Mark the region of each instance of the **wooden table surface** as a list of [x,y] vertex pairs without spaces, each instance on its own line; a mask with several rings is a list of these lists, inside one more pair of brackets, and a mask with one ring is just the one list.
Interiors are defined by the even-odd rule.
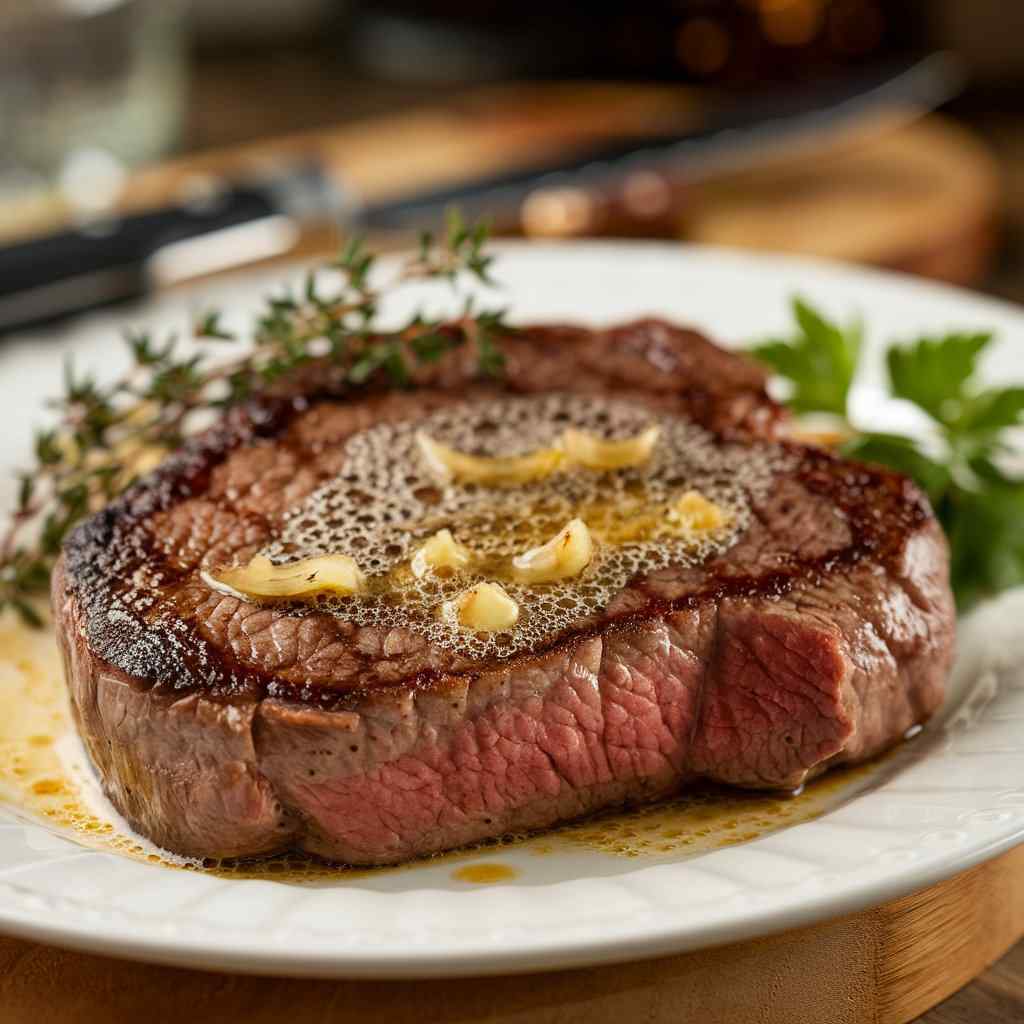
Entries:
[[919,1019],[919,1024],[1007,1024],[1024,1020],[1024,942],[1021,942],[992,967],[973,982]]
[[[252,141],[257,135],[317,127],[351,117],[394,110],[425,102],[423,91],[392,88],[374,92],[345,81],[334,67],[311,65],[306,57],[284,57],[269,71],[264,58],[252,62],[216,60],[205,70],[201,65],[193,84],[192,115],[187,137],[190,146],[203,149]],[[10,1016],[5,1012],[10,994],[63,985],[65,976],[97,976],[91,998],[80,1004],[80,1015],[68,1016],[68,1020],[121,1021],[116,1008],[129,1005],[118,991],[118,969],[96,970],[100,960],[14,939],[0,939],[0,974],[5,980],[0,1008],[0,1021],[47,1021],[46,1011],[31,1000],[19,1004],[21,1016]],[[920,1024],[1002,1024],[1024,1020],[1024,941],[974,981],[918,1019]],[[1001,258],[985,290],[1024,302],[1024,248],[1016,240],[1024,236],[1024,191],[1024,126],[1019,119],[999,115],[978,123],[997,149],[1006,181],[1012,183],[1006,194],[1005,212],[1010,224]],[[264,1010],[286,983],[220,975],[219,987],[236,993],[241,1002]],[[193,1011],[169,994],[169,1002],[147,1017],[149,1024],[168,1019],[199,1021],[208,1019],[197,1006]],[[271,70],[274,89],[284,100],[256,107],[249,102],[250,91],[239,82],[257,81],[261,90]],[[166,968],[138,968],[135,977],[155,977]],[[337,1020],[327,1002],[322,1021]],[[283,1017],[288,1007],[279,1007]]]

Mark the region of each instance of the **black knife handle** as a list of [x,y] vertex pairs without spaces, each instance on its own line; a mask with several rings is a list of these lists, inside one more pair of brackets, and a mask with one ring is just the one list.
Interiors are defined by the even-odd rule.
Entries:
[[275,213],[274,196],[270,191],[255,186],[233,185],[201,201],[90,223],[80,228],[0,248],[0,297],[54,285],[64,280],[121,269],[137,271],[140,285],[144,283],[143,269],[147,260],[159,249],[169,244],[249,222]]

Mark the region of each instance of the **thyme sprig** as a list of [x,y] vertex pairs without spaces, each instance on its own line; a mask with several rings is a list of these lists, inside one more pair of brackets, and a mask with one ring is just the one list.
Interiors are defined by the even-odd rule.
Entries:
[[457,317],[442,321],[417,314],[387,332],[377,326],[380,301],[411,283],[441,279],[456,287],[467,276],[491,285],[486,225],[467,225],[453,212],[442,234],[422,233],[418,249],[384,282],[376,271],[378,258],[355,236],[335,259],[307,275],[302,288],[266,299],[241,352],[224,352],[225,347],[243,346],[243,337],[228,329],[220,312],[210,311],[197,319],[188,353],[176,334],[161,338],[148,331],[131,331],[124,337],[133,361],[128,372],[108,384],[65,364],[63,393],[48,404],[56,414],[56,425],[35,434],[34,465],[20,473],[16,505],[0,538],[0,612],[9,607],[34,626],[41,621],[33,600],[46,591],[52,567],[68,532],[84,517],[112,499],[157,463],[214,413],[283,387],[312,365],[326,365],[334,382],[344,389],[363,387],[380,375],[398,387],[410,384],[417,366],[432,363],[457,346],[469,345],[482,375],[500,375],[504,363],[495,336],[508,329],[502,311],[481,309],[467,296]]

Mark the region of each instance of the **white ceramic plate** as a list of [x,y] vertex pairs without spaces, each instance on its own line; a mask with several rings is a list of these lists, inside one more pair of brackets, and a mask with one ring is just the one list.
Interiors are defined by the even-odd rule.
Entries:
[[[742,939],[840,914],[906,893],[953,874],[1024,839],[1024,666],[1017,652],[1024,598],[1008,594],[961,626],[961,659],[944,715],[823,816],[755,840],[698,856],[627,859],[580,848],[539,856],[527,846],[484,852],[476,859],[514,866],[519,876],[507,884],[475,887],[452,878],[452,862],[439,861],[396,872],[371,873],[309,887],[266,880],[235,880],[156,866],[77,846],[72,840],[0,810],[0,929],[46,941],[155,961],[297,975],[413,977],[506,972],[625,960]],[[952,327],[997,329],[1001,338],[984,367],[992,379],[1024,379],[1024,314],[1008,305],[904,277],[815,262],[665,245],[504,246],[496,271],[516,318],[559,317],[603,321],[655,312],[697,325],[730,344],[786,329],[788,297],[797,290],[835,316],[863,314],[868,325],[869,367],[857,393],[857,412],[872,425],[901,420],[905,411],[882,402],[877,355],[884,340]],[[125,315],[91,319],[68,331],[0,346],[1,469],[24,453],[42,396],[54,390],[61,358],[70,350],[105,373],[115,373],[120,357],[114,336]],[[163,299],[139,314],[158,323],[172,322],[205,299],[240,309],[248,308],[280,273],[205,287],[202,293]]]

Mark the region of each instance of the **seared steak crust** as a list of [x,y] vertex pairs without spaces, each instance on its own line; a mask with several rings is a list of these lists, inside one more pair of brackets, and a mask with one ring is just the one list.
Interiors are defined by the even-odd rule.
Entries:
[[[287,396],[234,412],[73,533],[53,582],[54,603],[76,721],[113,804],[139,831],[171,850],[198,857],[255,856],[295,846],[353,863],[392,862],[513,831],[542,827],[598,809],[666,794],[698,776],[750,787],[792,787],[833,764],[861,760],[885,749],[939,706],[952,651],[953,616],[945,541],[921,494],[904,478],[789,443],[788,465],[736,544],[697,570],[670,567],[633,580],[601,615],[525,657],[482,663],[439,649],[411,631],[354,625],[309,609],[257,607],[209,590],[198,570],[247,558],[271,539],[284,513],[342,467],[344,438],[373,424],[496,393],[470,377],[468,358],[457,354],[423,376],[415,393],[381,390],[358,398]],[[727,445],[772,436],[780,417],[758,368],[695,335],[655,320],[603,331],[566,327],[531,328],[506,340],[505,392],[575,391],[629,397],[698,421]]]

